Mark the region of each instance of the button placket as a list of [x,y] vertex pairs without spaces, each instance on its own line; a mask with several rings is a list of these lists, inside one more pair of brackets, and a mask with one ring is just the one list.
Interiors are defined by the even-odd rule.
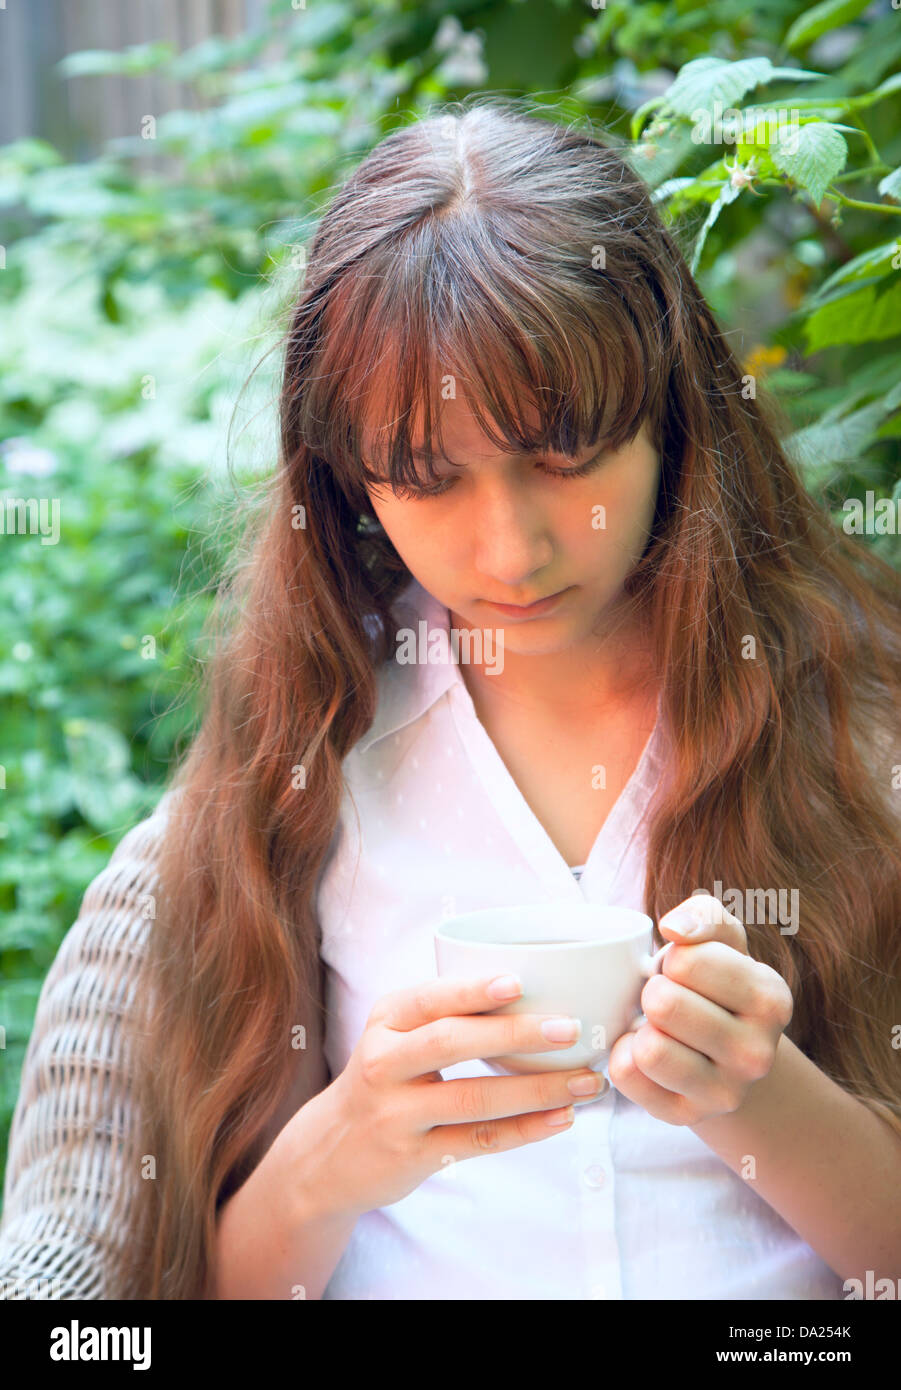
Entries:
[[586,1299],[595,1300],[622,1300],[620,1254],[615,1225],[615,1197],[610,1142],[610,1133],[615,1103],[615,1090],[611,1087],[605,1096],[577,1115],[578,1163],[576,1178],[579,1188],[579,1203]]

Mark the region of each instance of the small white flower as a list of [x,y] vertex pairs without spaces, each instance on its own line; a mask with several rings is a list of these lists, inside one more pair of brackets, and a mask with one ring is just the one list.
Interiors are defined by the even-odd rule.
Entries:
[[751,186],[757,171],[755,160],[751,159],[746,166],[742,166],[736,158],[730,166],[728,160],[724,158],[723,164],[730,177],[730,184],[732,188],[743,188]]

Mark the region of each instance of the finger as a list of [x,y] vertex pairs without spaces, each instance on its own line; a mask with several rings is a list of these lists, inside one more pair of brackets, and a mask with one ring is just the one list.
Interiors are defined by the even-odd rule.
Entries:
[[781,1028],[786,1026],[792,1015],[792,995],[786,983],[778,973],[769,966],[742,955],[720,941],[711,941],[695,946],[675,946],[668,954],[663,966],[663,976],[693,991],[741,1018],[756,1019]]
[[398,1031],[410,1031],[430,1022],[449,1015],[475,1013],[494,1009],[522,993],[521,988],[514,993],[488,994],[489,986],[512,977],[507,976],[487,975],[481,979],[462,979],[454,977],[443,977],[384,995],[377,1001],[370,1014],[368,1023],[380,1022]]
[[669,1090],[646,1076],[639,1068],[632,1052],[639,1033],[625,1033],[616,1042],[610,1052],[607,1071],[611,1083],[621,1094],[656,1118],[675,1125],[684,1125],[694,1123],[698,1109],[681,1094]]
[[654,976],[645,986],[642,995],[642,1004],[646,1021],[663,1034],[700,1053],[718,1066],[724,1066],[752,1077],[768,1066],[768,1048],[757,1023],[740,1018],[699,994],[664,976]]
[[[384,1051],[378,1066],[378,1080],[389,1084],[412,1079],[426,1072],[438,1071],[464,1061],[481,1060],[526,1052],[532,1053],[561,1052],[571,1048],[579,1036],[579,1020],[569,1020],[560,1015],[526,1014],[478,1014],[457,1017],[452,1015],[439,1018],[410,1032],[399,1033],[386,1026]],[[567,1036],[560,1038],[547,1037],[541,1025],[552,1022],[572,1025]]]
[[707,894],[697,894],[685,900],[659,920],[659,931],[666,939],[694,944],[706,941],[718,940],[745,955],[749,954],[744,926],[739,919],[725,910],[719,899]]
[[430,1156],[436,1170],[446,1172],[452,1180],[454,1162],[494,1152],[500,1152],[543,1140],[568,1131],[572,1126],[575,1112],[571,1104],[565,1108],[534,1113],[518,1114],[511,1117],[434,1127],[426,1143],[426,1151]]
[[[538,1073],[525,1076],[501,1077],[477,1077],[443,1080],[437,1085],[415,1089],[416,1124],[423,1128],[504,1118],[518,1114],[550,1110],[598,1096],[606,1091],[608,1083],[603,1075],[583,1067],[574,1070]],[[591,1089],[573,1092],[569,1088],[569,1081],[590,1083]]]
[[631,1054],[632,1062],[642,1077],[666,1091],[677,1094],[690,1104],[706,1109],[712,1106],[721,1111],[732,1110],[736,1099],[736,1078],[731,1081],[714,1063],[693,1049],[669,1037],[650,1024],[631,1037]]

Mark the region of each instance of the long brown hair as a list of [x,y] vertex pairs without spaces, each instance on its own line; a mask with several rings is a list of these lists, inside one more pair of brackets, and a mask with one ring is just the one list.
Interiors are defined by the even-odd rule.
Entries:
[[[673,774],[650,819],[645,906],[655,920],[694,890],[715,884],[800,889],[800,925],[792,936],[767,923],[746,923],[751,954],[783,974],[796,998],[788,1035],[827,1073],[901,1132],[891,1025],[897,1022],[901,908],[901,849],[890,787],[901,709],[901,613],[897,572],[831,524],[825,507],[808,494],[777,441],[785,425],[772,406],[744,389],[743,373],[638,176],[586,121],[567,124],[508,100],[477,96],[390,132],[346,180],[319,221],[285,347],[279,464],[221,595],[202,726],[172,782],[176,792],[159,862],[161,890],[135,1019],[141,1125],[132,1162],[153,1154],[157,1173],[123,1217],[130,1225],[118,1287],[125,1298],[200,1298],[210,1272],[217,1208],[258,1162],[261,1138],[297,1073],[296,1028],[323,1025],[316,889],[340,815],[343,758],[374,720],[377,668],[394,652],[392,601],[411,576],[374,517],[363,482],[386,476],[398,487],[435,475],[410,457],[410,424],[419,408],[430,440],[447,374],[463,379],[485,433],[515,449],[573,451],[601,437],[617,448],[648,422],[663,465],[651,540],[626,584],[653,637]],[[380,468],[365,447],[367,386],[380,368],[391,385]]]

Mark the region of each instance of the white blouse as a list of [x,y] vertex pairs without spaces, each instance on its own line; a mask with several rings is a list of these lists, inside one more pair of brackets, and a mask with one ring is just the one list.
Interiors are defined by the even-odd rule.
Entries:
[[[763,1199],[688,1128],[659,1122],[611,1088],[602,1099],[577,1106],[571,1128],[529,1146],[449,1164],[400,1201],[362,1215],[324,1293],[327,1299],[843,1299],[843,1283]],[[560,900],[603,902],[643,909],[644,849],[642,813],[667,764],[659,720],[632,777],[610,812],[577,879],[520,792],[480,721],[455,663],[407,665],[388,660],[380,672],[375,723],[345,758],[346,791],[317,903],[327,975],[326,1057],[333,1077],[343,1069],[380,994],[437,977],[433,933],[445,916],[486,906]],[[116,1298],[95,1233],[127,1241],[110,1216],[109,1191],[136,1181],[122,1166],[117,1136],[136,1124],[120,1018],[133,1005],[141,957],[151,925],[142,906],[157,886],[154,847],[165,820],[166,794],[154,815],[129,832],[91,885],[45,979],[26,1055],[11,1129],[0,1232],[0,1297]],[[448,632],[449,613],[413,580],[398,606],[397,618]],[[61,1173],[59,1146],[76,1114],[83,1137],[69,1174]],[[444,1069],[446,1078],[491,1074],[480,1060]],[[35,1291],[39,1280],[53,1281],[47,1293]]]
[[[842,1281],[766,1202],[687,1127],[668,1125],[610,1088],[603,1098],[575,1107],[574,1125],[554,1137],[515,1149],[448,1164],[399,1202],[363,1214],[323,1296],[329,1299],[844,1299]],[[456,663],[444,664],[385,664],[375,724],[346,758],[346,791],[338,842],[321,887],[322,954],[327,966],[326,1056],[333,1076],[343,1070],[379,995],[437,977],[432,933],[447,915],[491,906],[582,899],[644,910],[644,810],[666,763],[659,719],[632,777],[609,814],[576,878],[518,788],[478,717]],[[449,627],[448,612],[414,580],[404,595],[414,632]],[[446,1079],[494,1074],[477,1059],[442,1070]]]

